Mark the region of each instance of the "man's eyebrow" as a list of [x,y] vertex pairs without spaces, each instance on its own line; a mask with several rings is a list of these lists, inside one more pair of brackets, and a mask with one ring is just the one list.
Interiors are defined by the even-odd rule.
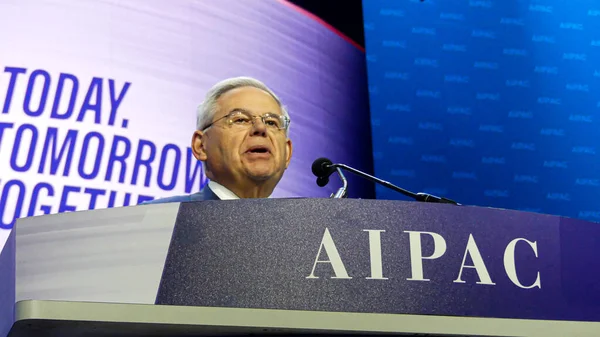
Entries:
[[229,111],[231,112],[228,113],[239,112],[244,112],[250,114],[252,113],[249,110],[241,108],[235,108]]
[[[239,112],[243,112],[248,114],[253,115],[252,112],[246,109],[242,108],[235,108],[229,111],[231,112],[228,113]],[[266,113],[273,114],[281,115],[283,114],[271,112],[266,112],[265,115]]]

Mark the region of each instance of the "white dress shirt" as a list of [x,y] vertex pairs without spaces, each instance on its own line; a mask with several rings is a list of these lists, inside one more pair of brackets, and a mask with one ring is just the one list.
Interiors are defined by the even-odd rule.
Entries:
[[210,180],[208,184],[208,186],[215,194],[219,199],[224,200],[231,200],[240,199],[237,195],[222,185],[214,181]]

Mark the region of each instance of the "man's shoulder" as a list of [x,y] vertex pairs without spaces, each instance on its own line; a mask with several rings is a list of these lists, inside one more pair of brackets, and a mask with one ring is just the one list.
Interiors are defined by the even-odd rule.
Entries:
[[207,187],[199,192],[193,194],[174,196],[147,201],[142,203],[143,205],[148,204],[170,203],[175,202],[184,202],[197,201],[216,200],[220,199]]

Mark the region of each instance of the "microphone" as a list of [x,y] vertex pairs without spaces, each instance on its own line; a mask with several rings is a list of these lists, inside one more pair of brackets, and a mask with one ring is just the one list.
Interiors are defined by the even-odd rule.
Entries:
[[323,187],[327,185],[329,181],[329,177],[318,177],[316,182],[318,186]]
[[343,185],[336,193],[331,195],[332,198],[343,198],[347,197],[347,188],[348,186],[347,181],[342,171],[333,164],[332,161],[326,158],[319,158],[313,162],[312,166],[312,170],[313,174],[317,177],[316,181],[318,186],[323,187],[329,183],[329,177],[332,173],[337,171],[338,174],[343,183]]
[[323,187],[327,185],[329,181],[329,177],[332,173],[336,171],[332,166],[333,165],[332,161],[326,158],[319,158],[314,161],[312,165],[312,172],[317,178],[317,186]]
[[[368,180],[382,185],[400,193],[417,201],[425,202],[444,203],[459,205],[456,201],[446,198],[422,192],[416,193],[403,189],[386,181],[373,176],[343,164],[335,164],[330,160],[326,158],[319,158],[313,162],[312,169],[313,174],[317,177],[317,184],[321,187],[325,186],[329,181],[329,177],[333,172],[337,170],[341,177],[345,185],[340,190],[344,189],[343,195],[347,187],[347,183],[340,169],[343,169]],[[337,194],[341,194],[339,190]]]

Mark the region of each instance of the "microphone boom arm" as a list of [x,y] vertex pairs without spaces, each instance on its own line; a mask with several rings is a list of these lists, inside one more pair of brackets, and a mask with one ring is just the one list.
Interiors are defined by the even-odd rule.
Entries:
[[[373,182],[378,183],[402,194],[418,201],[427,202],[445,203],[457,205],[461,205],[453,200],[447,198],[439,197],[426,193],[414,193],[394,185],[389,182],[370,175],[355,169],[344,164],[331,164],[330,167],[335,167],[340,173],[340,168],[362,177]],[[344,189],[348,185],[344,178]]]

